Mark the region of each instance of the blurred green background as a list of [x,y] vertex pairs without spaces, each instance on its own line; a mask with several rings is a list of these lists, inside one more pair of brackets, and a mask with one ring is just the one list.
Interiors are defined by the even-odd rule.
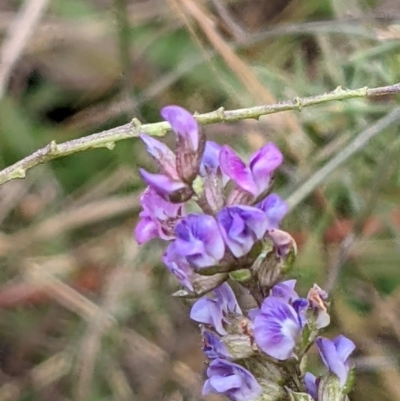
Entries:
[[[240,0],[2,0],[0,6],[0,36],[3,45],[0,72],[5,68],[7,38],[27,3],[41,5],[41,19],[30,31],[7,80],[3,80],[4,94],[0,101],[0,168],[4,168],[54,140],[59,143],[125,124],[135,116],[143,122],[159,122],[159,108],[174,103],[200,114],[223,106],[230,110],[320,94],[337,88],[377,87],[400,82],[400,3],[396,0]],[[103,400],[173,401],[200,400],[204,366],[197,326],[187,318],[191,303],[170,297],[179,286],[159,262],[164,245],[156,240],[138,248],[132,236],[139,209],[138,199],[143,187],[137,175],[138,166],[152,166],[142,144],[135,139],[118,142],[114,150],[98,149],[62,158],[30,170],[25,180],[15,180],[0,186],[0,400],[98,401]],[[326,335],[345,334],[356,343],[357,382],[351,400],[400,400],[400,128],[393,123],[333,173],[289,214],[283,226],[298,240],[299,254],[294,273],[303,296],[315,281],[332,292],[332,323]],[[371,99],[353,99],[264,117],[259,120],[204,126],[207,137],[232,146],[246,156],[270,139],[279,145],[287,158],[277,177],[275,191],[286,197],[294,194],[333,157],[346,149],[351,140],[399,105],[399,95]],[[309,358],[315,373],[321,368],[317,359]]]

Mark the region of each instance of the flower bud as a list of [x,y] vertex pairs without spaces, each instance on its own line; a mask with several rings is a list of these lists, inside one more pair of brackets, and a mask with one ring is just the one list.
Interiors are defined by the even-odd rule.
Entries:
[[181,107],[172,105],[163,108],[161,114],[164,119],[169,122],[177,136],[178,140],[176,151],[176,167],[178,175],[182,180],[190,186],[198,174],[205,146],[205,138],[200,132],[197,122],[194,118],[191,113]]

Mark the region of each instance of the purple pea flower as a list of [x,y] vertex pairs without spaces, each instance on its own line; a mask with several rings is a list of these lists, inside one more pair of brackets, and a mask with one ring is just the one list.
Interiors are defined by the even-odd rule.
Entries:
[[225,243],[235,257],[240,257],[248,253],[251,249],[256,241],[261,239],[267,230],[268,222],[264,213],[259,209],[249,206],[239,205],[241,206],[234,206],[226,207],[217,214],[217,219],[220,230]]
[[343,387],[346,383],[351,366],[349,359],[350,354],[354,351],[355,345],[352,341],[344,336],[341,335],[331,340],[327,338],[319,337],[316,340],[316,344],[321,357],[326,367],[337,376],[341,387]]
[[244,163],[230,147],[226,145],[222,147],[220,154],[220,162],[221,170],[230,178],[243,190],[257,197],[266,191],[270,187],[273,171],[283,162],[283,156],[278,148],[272,143],[268,143],[251,156],[248,167]]
[[224,283],[212,291],[214,298],[204,297],[197,300],[193,305],[190,314],[190,318],[195,321],[212,326],[219,334],[223,335],[227,334],[225,329],[223,323],[227,323],[226,317],[229,313],[242,314],[242,312],[238,304],[235,296],[231,288],[227,283]]
[[315,400],[317,400],[318,392],[316,380],[318,379],[311,373],[310,372],[306,372],[304,376],[304,382],[306,389],[307,393],[311,395],[311,397]]
[[222,358],[227,359],[231,359],[231,356],[227,350],[225,345],[219,336],[207,329],[203,329],[203,351],[206,356],[210,359]]
[[289,207],[287,203],[283,200],[276,194],[270,194],[262,201],[255,206],[259,208],[264,211],[267,217],[269,224],[268,229],[274,228],[278,228],[281,221],[288,211]]
[[239,365],[223,359],[217,358],[211,362],[207,370],[207,374],[208,378],[203,387],[203,396],[212,393],[222,394],[228,397],[232,401],[256,401],[262,392],[262,389],[253,375],[246,369]]
[[177,135],[178,141],[176,152],[177,161],[176,161],[178,176],[186,183],[190,185],[196,177],[199,171],[200,163],[203,155],[205,144],[204,137],[200,134],[198,124],[193,115],[180,106],[171,105],[163,108],[160,113],[164,119],[169,122],[172,128]]
[[301,334],[302,328],[302,320],[297,313],[295,308],[280,298],[268,297],[262,303],[260,313],[254,318],[254,334],[256,342],[262,351],[271,356],[279,360],[285,360],[295,356],[294,349]]
[[140,219],[135,229],[135,236],[138,243],[141,244],[146,242],[156,237],[158,237],[164,240],[170,240],[175,238],[174,228],[176,223],[181,217],[183,213],[183,204],[173,204],[166,201],[161,197],[157,193],[153,188],[149,187],[145,191],[141,196],[140,201],[143,210],[139,215]]
[[175,242],[176,249],[182,256],[186,257],[188,262],[197,268],[207,267],[217,265],[224,255],[225,250],[225,246],[216,221],[212,216],[201,214],[189,214],[175,227],[175,231],[177,238]]
[[167,249],[163,256],[163,261],[166,266],[173,275],[177,278],[180,283],[191,291],[194,290],[190,279],[193,274],[193,272],[186,259],[179,254],[176,249],[175,243],[172,243]]

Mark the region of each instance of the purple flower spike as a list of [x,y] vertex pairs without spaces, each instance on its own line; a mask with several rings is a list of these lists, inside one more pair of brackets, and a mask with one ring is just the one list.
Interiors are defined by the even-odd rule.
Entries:
[[229,146],[223,146],[220,153],[220,160],[221,170],[239,186],[243,190],[248,192],[256,197],[265,192],[269,187],[271,182],[272,174],[277,167],[282,163],[283,157],[278,148],[273,143],[269,143],[253,154],[248,167]]
[[175,238],[174,231],[174,227],[176,223],[182,215],[183,211],[183,204],[173,204],[166,201],[156,193],[156,191],[150,187],[145,190],[140,199],[143,210],[139,215],[140,220],[135,230],[136,241],[140,244],[146,242],[156,237],[166,240],[170,240]]
[[180,283],[191,291],[194,291],[190,278],[193,272],[185,258],[181,256],[176,252],[175,243],[172,243],[167,249],[163,256],[163,261],[171,273],[177,278]]
[[257,400],[263,390],[253,375],[247,370],[241,366],[223,359],[218,358],[211,362],[207,370],[208,379],[205,383],[203,389],[203,396],[212,393],[223,394],[232,401],[253,401]]
[[216,288],[212,293],[215,298],[203,297],[197,300],[193,305],[190,314],[190,318],[198,322],[212,326],[219,334],[223,335],[227,334],[223,324],[226,320],[226,316],[230,313],[242,314],[242,313],[235,296],[231,288],[227,283],[223,283],[220,287]]
[[267,297],[264,301],[261,307],[261,312],[255,317],[254,324],[254,333],[256,342],[262,351],[271,356],[279,360],[285,360],[294,356],[293,350],[300,336],[302,330],[300,320],[294,308],[281,299],[273,297]]
[[199,128],[197,122],[194,118],[191,113],[179,106],[172,105],[165,107],[161,110],[161,115],[165,120],[169,122],[172,128],[178,136],[182,138],[189,146],[192,151],[197,151],[199,147]]
[[204,329],[202,335],[203,333],[203,351],[206,356],[210,359],[222,358],[227,359],[232,359],[224,344],[218,335],[208,330]]
[[292,302],[300,297],[298,295],[295,289],[296,281],[297,280],[293,279],[291,280],[287,280],[280,283],[274,286],[271,290],[271,296],[279,298],[287,302]]
[[236,206],[226,207],[217,214],[217,219],[220,230],[225,243],[235,257],[240,257],[248,253],[251,249],[256,241],[263,237],[267,229],[268,222],[263,212],[257,208],[243,205],[244,206]]
[[144,182],[155,190],[159,194],[162,196],[167,196],[173,193],[184,189],[186,186],[183,182],[174,180],[167,176],[163,174],[156,174],[150,173],[143,169],[139,169],[139,173]]
[[322,359],[326,367],[339,378],[340,386],[343,387],[346,383],[351,366],[350,365],[349,357],[355,348],[355,344],[351,340],[341,335],[332,340],[321,337],[316,338],[316,344]]
[[218,228],[217,222],[212,216],[201,214],[190,214],[185,218],[176,226],[175,231],[177,238],[175,242],[177,251],[183,256],[185,256],[189,263],[198,268],[207,267],[217,265],[224,255],[225,249],[224,243]]
[[312,373],[306,372],[304,376],[304,383],[308,394],[310,394],[313,399],[316,400],[317,400],[318,393],[316,381],[316,378]]
[[289,208],[287,203],[283,200],[276,194],[270,194],[261,202],[256,205],[259,208],[264,211],[268,219],[269,223],[269,229],[274,228],[278,228],[281,221],[286,214]]

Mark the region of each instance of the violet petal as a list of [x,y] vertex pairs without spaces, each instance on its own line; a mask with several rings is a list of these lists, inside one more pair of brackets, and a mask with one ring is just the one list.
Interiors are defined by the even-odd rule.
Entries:
[[283,200],[276,194],[270,194],[261,202],[256,205],[259,208],[264,211],[268,219],[269,223],[268,229],[274,228],[278,228],[281,222],[281,221],[288,211],[289,207],[287,203]]
[[312,373],[308,372],[306,372],[304,376],[304,383],[308,394],[310,394],[313,399],[316,400],[317,400],[318,392],[316,382],[316,378]]
[[221,148],[219,159],[220,159],[220,166],[223,173],[225,174],[241,188],[246,191],[254,195],[257,195],[257,187],[252,174],[248,167],[245,164],[236,154],[229,146],[226,145]]
[[161,110],[161,114],[164,119],[169,122],[172,128],[178,136],[180,136],[185,142],[189,142],[191,144],[190,149],[196,152],[199,146],[199,129],[198,124],[192,114],[185,109],[179,106],[172,105],[165,107]]
[[258,195],[262,193],[267,190],[270,184],[272,172],[281,164],[283,160],[283,155],[274,143],[268,143],[259,150],[253,154],[250,160],[249,165],[253,177],[258,191]]
[[158,230],[157,226],[153,220],[149,218],[142,218],[138,223],[136,226],[135,231],[135,237],[138,244],[142,244],[158,236]]
[[203,395],[214,393],[222,394],[228,397],[232,401],[253,401],[257,400],[263,390],[253,375],[247,370],[241,366],[229,361],[219,358],[217,358],[211,362],[207,370],[207,375],[209,379],[205,382],[203,389]]
[[173,180],[169,177],[163,174],[156,174],[150,173],[143,169],[139,169],[139,173],[144,182],[155,190],[155,191],[162,196],[169,195],[186,187],[183,182]]
[[188,261],[196,267],[199,268],[211,266],[218,264],[221,259],[224,255],[225,250],[225,246],[216,221],[212,216],[201,214],[189,214],[176,226],[175,231],[177,236],[176,243],[177,249],[183,256],[187,257]]
[[256,241],[262,238],[266,231],[268,222],[263,212],[255,207],[240,205],[242,206],[234,206],[226,207],[217,214],[217,219],[220,230],[225,243],[231,251],[234,256],[240,257],[248,253],[251,249]]

